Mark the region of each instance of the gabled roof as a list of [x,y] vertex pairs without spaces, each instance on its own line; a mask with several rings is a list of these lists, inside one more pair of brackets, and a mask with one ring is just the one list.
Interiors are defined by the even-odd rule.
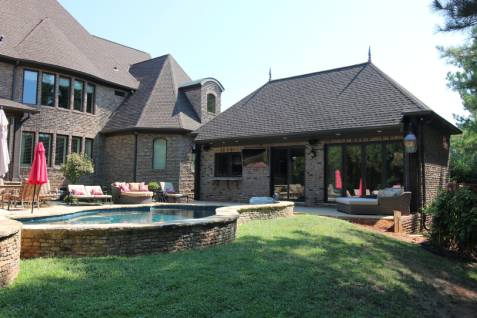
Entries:
[[179,90],[180,84],[192,81],[171,55],[165,55],[160,57],[149,60],[133,65],[130,71],[140,83],[138,90],[125,101],[112,116],[102,132],[106,133],[129,130],[145,130],[152,129],[156,130],[161,129],[166,130],[171,129],[188,131],[192,131],[196,129],[200,126],[200,120],[186,96]]
[[369,62],[361,64],[308,74],[270,81],[247,96],[196,131],[196,141],[203,142],[296,135],[320,134],[373,128],[382,129],[399,127],[404,113],[419,111],[431,111],[427,106],[372,64]]
[[86,74],[111,83],[131,88],[137,88],[138,82],[129,72],[130,65],[150,58],[150,54],[90,35],[56,0],[6,0],[1,2],[0,16],[1,25],[0,32],[5,37],[0,44],[0,56],[59,67]]

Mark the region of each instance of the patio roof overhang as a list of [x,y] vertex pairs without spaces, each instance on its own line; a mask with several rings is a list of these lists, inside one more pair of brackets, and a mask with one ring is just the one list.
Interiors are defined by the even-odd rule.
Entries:
[[[294,134],[270,135],[248,136],[244,137],[216,139],[210,140],[196,140],[195,143],[198,144],[214,146],[251,144],[282,143],[299,142],[313,140],[328,140],[342,138],[367,138],[385,136],[393,136],[402,134],[402,124],[394,124],[394,125],[341,129],[311,132],[302,132]],[[196,133],[191,134],[196,135]]]
[[0,98],[0,108],[2,108],[6,111],[8,112],[19,113],[28,113],[33,114],[41,112],[38,108],[26,105],[9,99],[4,98]]
[[435,112],[431,110],[425,110],[421,111],[407,112],[403,113],[403,122],[413,118],[421,118],[425,120],[426,124],[430,125],[441,131],[445,131],[451,135],[461,134],[462,132],[460,129],[442,117]]

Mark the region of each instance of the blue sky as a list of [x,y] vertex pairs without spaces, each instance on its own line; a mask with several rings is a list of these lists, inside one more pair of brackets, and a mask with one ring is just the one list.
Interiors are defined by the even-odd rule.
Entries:
[[440,59],[436,45],[446,46],[459,44],[466,38],[460,33],[443,34],[436,32],[436,27],[443,19],[430,10],[430,0],[364,0],[360,1],[276,0],[229,0],[124,1],[118,0],[60,0],[61,4],[91,33],[150,53],[154,57],[171,53],[192,79],[213,76],[225,86],[222,102],[223,109],[227,108],[268,80],[268,71],[271,66],[273,78],[279,78],[366,62],[368,45],[371,45],[373,63],[447,119],[453,121],[452,113],[463,114],[463,109],[459,96],[447,88],[445,76],[453,68]]

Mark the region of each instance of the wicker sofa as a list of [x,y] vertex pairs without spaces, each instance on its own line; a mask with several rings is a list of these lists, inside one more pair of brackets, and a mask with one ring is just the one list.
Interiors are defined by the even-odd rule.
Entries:
[[394,211],[399,211],[404,214],[409,214],[410,210],[411,192],[406,192],[401,189],[386,189],[379,192],[377,198],[340,197],[336,199],[337,207],[337,211],[353,214],[380,215],[393,215]]
[[[111,192],[114,203],[119,204],[143,204],[152,202],[153,192],[149,191],[144,183],[132,183],[120,182],[116,182],[111,185]],[[126,187],[127,190],[128,191],[123,191]],[[126,185],[124,189],[123,185]],[[143,188],[141,191],[141,185]]]

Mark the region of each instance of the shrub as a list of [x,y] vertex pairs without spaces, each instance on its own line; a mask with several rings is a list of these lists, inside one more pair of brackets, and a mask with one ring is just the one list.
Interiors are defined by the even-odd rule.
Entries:
[[429,234],[431,242],[438,247],[455,251],[467,257],[477,257],[477,193],[466,187],[456,187],[440,192],[438,196],[424,212],[432,216],[432,225]]
[[75,184],[80,178],[82,176],[94,173],[94,166],[91,160],[85,155],[81,155],[76,153],[73,153],[69,155],[65,164],[61,166],[61,171],[63,174],[71,184]]
[[149,190],[152,191],[158,190],[160,189],[160,185],[156,182],[152,181],[153,182],[149,182],[148,185]]

